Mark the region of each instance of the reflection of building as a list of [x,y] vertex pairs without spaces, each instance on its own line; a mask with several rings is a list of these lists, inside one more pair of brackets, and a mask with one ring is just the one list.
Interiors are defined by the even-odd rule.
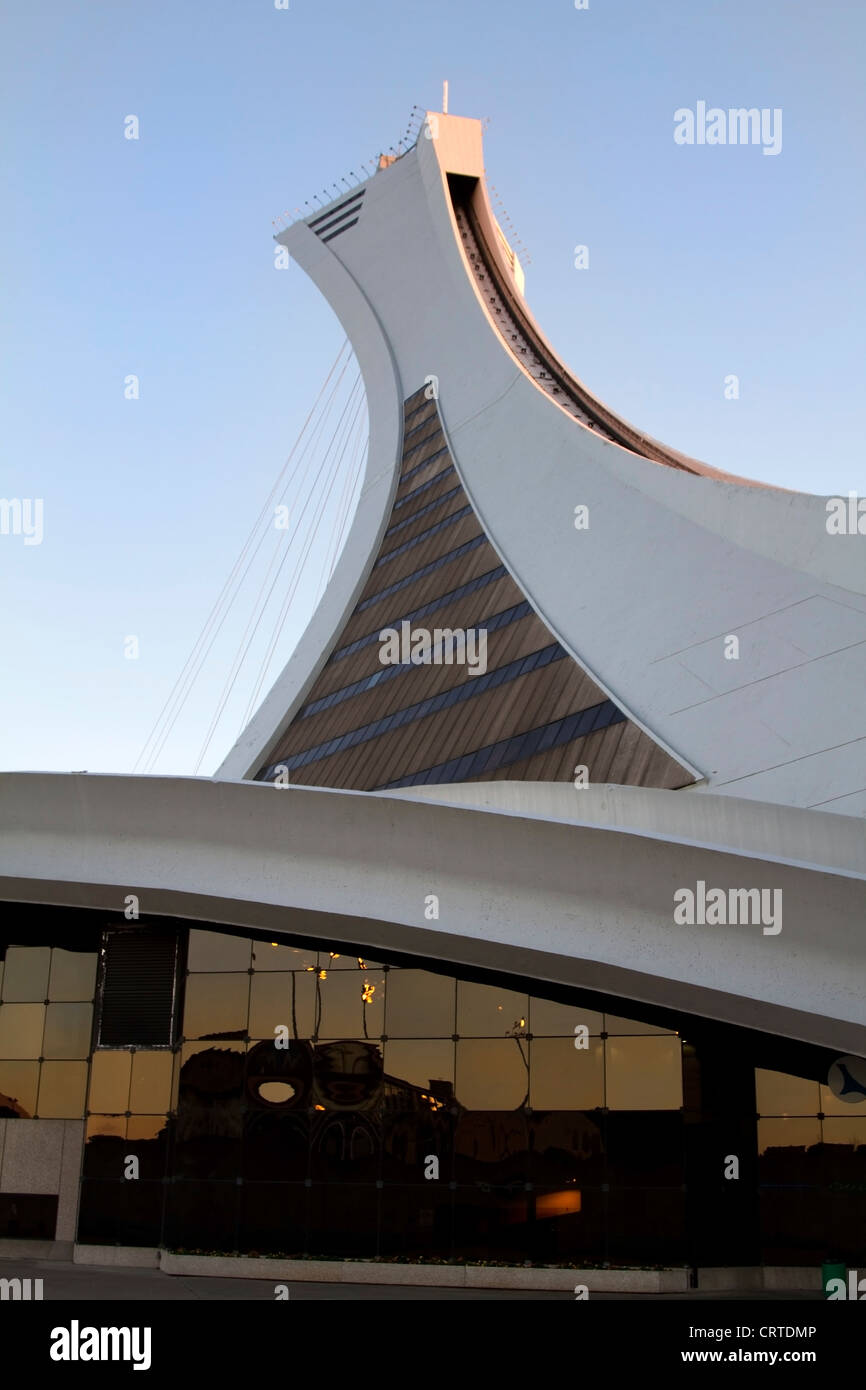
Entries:
[[[525,306],[519,262],[505,245],[486,198],[478,123],[440,115],[415,147],[346,198],[280,237],[342,317],[364,374],[370,418],[369,468],[345,550],[307,634],[215,780],[14,775],[1,779],[7,908],[0,996],[0,1230],[135,1245],[321,1253],[692,1264],[817,1263],[827,1254],[856,1258],[866,1196],[866,1097],[826,1085],[834,1060],[866,1053],[863,1001],[864,644],[866,617],[861,540],[828,537],[822,501],[726,478],[646,437],[604,407],[559,361]],[[381,665],[377,635],[405,623],[487,631],[487,670],[474,676],[456,664]],[[715,887],[746,910],[780,892],[785,921],[675,921],[674,893]],[[141,903],[138,922],[122,916],[129,893]]]

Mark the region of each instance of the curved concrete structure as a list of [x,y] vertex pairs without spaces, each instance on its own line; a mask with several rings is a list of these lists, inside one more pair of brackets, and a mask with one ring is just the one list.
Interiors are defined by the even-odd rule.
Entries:
[[[503,260],[488,304],[457,225],[454,180],[476,180],[479,226],[487,215],[479,122],[431,115],[437,133],[367,182],[359,217],[324,241],[307,224],[297,224],[279,238],[325,293],[361,353],[366,323],[374,321],[388,345],[399,392],[405,398],[432,376],[438,379],[439,410],[459,478],[488,536],[520,588],[557,639],[629,718],[714,791],[792,806],[813,806],[858,816],[866,808],[866,537],[827,534],[825,500],[728,478],[667,449],[618,419],[569,376],[576,405],[570,413],[510,348],[495,318],[503,298],[545,348]],[[217,776],[250,777],[302,702],[339,632],[348,593],[361,590],[387,519],[396,468],[394,448],[377,455],[371,443],[370,470],[383,481],[353,525],[335,596],[326,595],[305,640]],[[371,420],[393,408],[392,388],[382,395],[369,377]],[[588,507],[589,528],[574,530],[577,505]],[[737,660],[724,655],[731,636],[740,642]]]
[[[631,789],[616,818],[605,805],[610,788],[571,796],[584,807],[585,824],[488,806],[445,807],[423,794],[391,796],[180,779],[8,774],[0,778],[0,832],[4,845],[4,898],[121,911],[127,893],[138,894],[141,914],[265,928],[276,937],[305,935],[494,970],[604,992],[850,1053],[866,1053],[866,1010],[861,983],[866,971],[864,855],[826,839],[824,816],[741,804],[735,799],[708,797],[698,844],[681,830],[647,832],[641,821],[656,821],[652,799],[666,794]],[[677,927],[673,920],[674,892],[701,879],[723,889],[748,886],[782,891],[783,930],[767,936],[759,925]],[[425,901],[432,892],[440,899],[436,925],[425,919]],[[750,851],[743,847],[742,813],[749,817]]]

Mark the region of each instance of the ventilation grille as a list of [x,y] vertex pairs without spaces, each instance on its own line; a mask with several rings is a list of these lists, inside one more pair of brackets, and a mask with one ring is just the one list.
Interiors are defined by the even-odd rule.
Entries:
[[345,200],[329,208],[325,212],[308,222],[309,226],[324,243],[330,241],[356,224],[359,218],[366,188],[362,187]]
[[176,989],[177,935],[146,929],[107,931],[104,938],[102,996],[98,1046],[171,1046],[173,1042],[173,1024]]

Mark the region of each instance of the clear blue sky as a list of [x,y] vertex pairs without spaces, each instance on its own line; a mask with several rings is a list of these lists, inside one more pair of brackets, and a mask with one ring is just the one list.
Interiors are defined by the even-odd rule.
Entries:
[[[581,12],[568,0],[447,0],[437,4],[295,0],[282,12],[269,0],[149,0],[139,3],[7,0],[0,38],[4,185],[3,455],[0,496],[45,499],[43,544],[0,535],[2,599],[2,768],[130,771],[344,338],[337,321],[298,268],[274,270],[271,220],[398,140],[414,103],[438,110],[446,76],[452,113],[487,117],[486,168],[531,255],[526,298],[560,355],[611,407],[671,445],[728,470],[815,493],[866,492],[863,439],[865,11],[861,0],[594,0]],[[155,770],[181,774],[192,771],[254,600],[255,584],[227,621]],[[783,151],[775,158],[750,147],[677,147],[672,139],[674,110],[697,104],[783,109]],[[301,632],[327,559],[322,540],[312,551],[267,679],[270,685]],[[259,671],[259,650],[240,677],[200,770],[210,773],[233,742]],[[590,246],[590,270],[573,269],[575,244]],[[724,400],[724,376],[739,375],[740,400]],[[140,376],[140,400],[124,400],[124,377]],[[123,139],[126,115],[139,116],[140,140]],[[125,636],[139,637],[139,659],[124,659]]]

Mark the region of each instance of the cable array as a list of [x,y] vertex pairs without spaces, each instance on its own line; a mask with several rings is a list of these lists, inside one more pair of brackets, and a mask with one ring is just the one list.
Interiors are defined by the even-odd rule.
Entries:
[[[231,613],[246,608],[246,619],[209,722],[194,769],[197,774],[239,682],[251,681],[242,725],[248,721],[272,666],[287,619],[295,602],[316,605],[336,565],[354,508],[367,453],[367,413],[362,380],[347,339],[342,345],[282,467],[269,492],[136,761],[133,771],[152,772]],[[315,582],[310,569],[311,556],[322,554]],[[251,603],[246,595],[265,565]]]

